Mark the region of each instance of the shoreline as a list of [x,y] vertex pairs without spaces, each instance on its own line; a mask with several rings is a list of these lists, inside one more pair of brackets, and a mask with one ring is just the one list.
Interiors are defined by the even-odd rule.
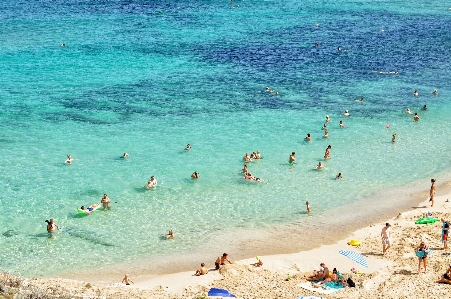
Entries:
[[[260,269],[249,265],[255,262],[255,258],[248,258],[235,261],[230,257],[235,264],[227,265],[218,271],[211,270],[206,276],[193,276],[195,269],[169,274],[131,277],[136,285],[126,286],[119,283],[123,276],[111,277],[111,281],[97,281],[95,285],[92,280],[74,280],[58,278],[25,279],[29,281],[34,280],[40,285],[57,284],[70,286],[72,291],[85,296],[96,290],[98,298],[103,298],[100,293],[117,298],[127,293],[139,298],[145,298],[150,295],[155,298],[193,298],[205,295],[210,287],[226,287],[240,298],[256,298],[251,295],[246,296],[241,293],[243,288],[253,288],[252,283],[247,282],[249,276],[277,278],[279,284],[288,273],[293,280],[275,288],[287,288],[286,292],[300,295],[315,295],[296,286],[296,283],[305,282],[304,276],[318,268],[320,262],[324,262],[330,269],[335,268],[346,274],[352,266],[364,274],[352,277],[360,282],[361,288],[347,289],[328,296],[320,295],[326,298],[349,298],[350,294],[375,294],[387,284],[397,283],[397,275],[404,275],[403,279],[408,280],[415,277],[417,261],[412,248],[417,245],[419,238],[428,242],[433,251],[430,261],[428,273],[421,275],[421,285],[428,284],[427,289],[421,288],[421,292],[426,291],[441,292],[449,290],[448,286],[434,283],[446,268],[446,262],[434,262],[434,259],[449,260],[448,256],[443,256],[440,251],[439,225],[415,226],[412,221],[431,211],[437,218],[441,215],[451,216],[451,189],[440,187],[436,194],[435,206],[431,208],[428,200],[420,200],[417,205],[401,212],[398,216],[374,223],[353,231],[333,244],[323,245],[314,249],[287,254],[259,255],[265,264]],[[386,257],[381,255],[380,231],[386,221],[391,223],[393,244]],[[354,250],[362,253],[368,262],[368,269],[359,266],[338,253],[339,249]],[[360,239],[363,243],[358,249],[346,244],[351,239]],[[278,298],[273,294],[274,290],[268,290],[267,298]],[[401,294],[410,290],[403,289],[393,291]],[[394,295],[384,294],[385,298],[399,298]],[[415,232],[405,235],[400,233],[404,231]],[[448,187],[448,181],[441,185]],[[210,262],[206,267],[211,269]]]

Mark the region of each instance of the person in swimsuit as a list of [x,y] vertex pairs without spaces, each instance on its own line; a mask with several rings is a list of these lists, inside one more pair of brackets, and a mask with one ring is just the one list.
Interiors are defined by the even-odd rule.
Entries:
[[289,158],[289,163],[292,164],[296,161],[296,156],[295,152],[292,152],[292,153]]
[[248,172],[248,168],[247,165],[244,165],[243,170],[242,170],[244,175],[246,176]]
[[451,284],[451,264],[448,269],[441,279],[436,282],[440,283],[444,283]]
[[263,262],[259,256],[256,256],[257,262],[253,264],[252,265],[256,267],[261,267],[263,266]]
[[427,110],[427,105],[424,105],[422,109],[425,110]]
[[55,232],[55,228],[56,229],[60,230],[59,226],[54,222],[54,219],[49,219],[51,220],[45,220],[45,221],[47,224],[47,231],[49,234],[53,234]]
[[126,285],[130,285],[130,283],[134,283],[133,284],[135,283],[129,278],[128,274],[125,274],[125,277],[123,278],[122,283],[125,283]]
[[200,174],[196,171],[194,173],[193,172],[191,176],[193,179],[197,179],[200,178]]
[[64,162],[67,164],[71,164],[73,160],[74,159],[70,156],[72,155],[67,155],[67,160]]
[[418,96],[419,94],[417,90],[415,90],[413,94],[413,96]]
[[197,272],[193,275],[195,276],[198,276],[207,274],[208,273],[208,269],[206,268],[204,263],[201,263],[201,268],[195,271]]
[[110,209],[110,204],[111,200],[109,198],[106,194],[104,194],[101,200],[101,202],[103,206],[104,209]]
[[342,175],[343,174],[339,173],[336,175],[336,179],[342,179]]
[[438,93],[437,89],[434,89],[433,93],[432,91],[432,94],[437,95]]
[[441,218],[441,222],[443,223],[442,230],[443,235],[442,237],[442,241],[444,244],[443,250],[447,250],[448,248],[448,237],[450,225],[449,221],[448,221],[443,218]]
[[324,168],[324,164],[323,166],[322,162],[319,162],[317,166],[316,167],[317,170],[319,170]]
[[326,130],[327,132],[328,129],[326,124],[324,124],[322,128],[322,130]]
[[393,144],[396,140],[396,135],[397,137],[396,133],[396,131],[392,136],[392,142]]
[[251,159],[247,152],[246,153],[244,157],[243,156],[243,161],[247,163],[247,162],[251,162]]
[[345,109],[344,116],[348,117],[350,115],[347,109],[346,111]]
[[157,181],[154,176],[151,176],[151,178],[148,182],[146,186],[147,189],[150,189],[156,186],[157,186]]
[[186,149],[185,147],[185,151],[189,151],[191,148],[190,144],[187,144]]
[[405,112],[405,113],[409,114],[413,114],[409,108],[407,108]]
[[309,132],[305,138],[306,141],[311,141],[311,137]]
[[329,270],[327,266],[323,263],[321,263],[320,266],[320,271],[314,270],[313,275],[306,277],[306,280],[311,281],[317,281],[326,279],[329,275]]
[[420,120],[420,118],[418,114],[416,112],[413,118],[414,121],[416,121]]
[[435,179],[431,179],[430,198],[431,206],[432,208],[434,203],[435,188],[435,184],[436,180]]
[[309,202],[310,201],[306,201],[306,205],[307,213],[310,213],[311,209]]
[[328,138],[329,136],[328,132],[326,131],[324,131],[323,139],[324,138]]
[[382,229],[381,233],[383,248],[383,255],[385,255],[386,251],[390,248],[391,244],[390,237],[390,231],[391,225],[388,223],[386,223],[386,226]]
[[85,208],[85,206],[81,206],[81,208],[79,208],[88,214],[92,213],[100,204],[97,203],[97,204],[90,205],[88,208]]
[[227,253],[223,253],[223,255],[217,258],[217,260],[215,262],[215,269],[218,270],[224,265],[225,265],[225,261],[229,262],[229,264],[233,264],[232,263],[228,258],[228,254]]
[[[428,246],[423,242],[421,242],[421,243],[415,250],[419,259],[418,270],[418,274],[420,274],[421,270],[421,265],[423,260],[424,272],[425,273],[426,273],[427,259],[429,252]],[[417,253],[421,252],[421,254],[419,254]]]
[[256,155],[256,159],[262,159],[261,156],[260,151],[257,151]]
[[330,122],[331,120],[329,116],[330,115],[326,115],[326,122]]
[[173,231],[171,230],[169,230],[168,234],[165,235],[165,238],[168,239],[173,239],[174,237]]
[[341,128],[344,128],[345,126],[342,120],[340,120],[339,125]]
[[130,155],[127,153],[125,151],[121,157],[122,158],[126,158]]

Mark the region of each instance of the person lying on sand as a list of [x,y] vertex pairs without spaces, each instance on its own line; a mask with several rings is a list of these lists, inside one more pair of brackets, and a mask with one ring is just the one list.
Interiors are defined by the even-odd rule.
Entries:
[[204,263],[201,263],[201,268],[195,271],[197,272],[193,275],[197,276],[204,275],[208,273],[208,269],[206,268]]
[[223,255],[217,258],[217,260],[215,262],[215,269],[218,270],[224,265],[225,265],[225,261],[229,262],[229,264],[233,264],[232,263],[228,258],[228,254],[227,253],[223,253]]
[[263,266],[263,262],[258,255],[257,257],[256,255],[257,262],[253,264],[252,265],[256,267],[260,267]]
[[444,283],[451,284],[451,265],[450,265],[446,272],[441,279],[436,282],[440,283]]

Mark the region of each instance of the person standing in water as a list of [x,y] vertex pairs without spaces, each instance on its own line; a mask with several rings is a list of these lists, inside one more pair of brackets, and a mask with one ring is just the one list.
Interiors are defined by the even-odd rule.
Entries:
[[309,202],[310,201],[306,201],[306,205],[307,213],[310,213],[311,209]]
[[106,194],[104,194],[101,200],[101,202],[103,206],[104,209],[110,209],[110,204],[111,200],[109,198]]
[[396,133],[396,131],[392,136],[392,143],[395,143],[396,139],[396,135],[397,137]]
[[47,223],[47,230],[48,234],[52,234],[54,233],[56,229],[60,230],[59,226],[55,223],[53,218],[49,220],[44,221]]
[[431,206],[432,208],[434,203],[435,188],[435,184],[436,180],[435,179],[431,179],[430,198]]
[[150,189],[156,186],[157,186],[157,181],[154,176],[151,176],[151,178],[148,182],[146,186],[147,189]]
[[291,164],[295,163],[296,159],[296,156],[295,152],[292,152],[292,153],[289,158],[289,163]]

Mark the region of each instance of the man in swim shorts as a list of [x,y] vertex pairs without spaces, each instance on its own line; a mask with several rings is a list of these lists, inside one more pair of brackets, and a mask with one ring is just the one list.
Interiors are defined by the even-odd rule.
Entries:
[[197,272],[193,275],[197,276],[204,275],[208,273],[208,269],[206,268],[204,263],[201,263],[201,268],[195,271]]
[[58,225],[54,222],[54,219],[50,219],[48,222],[47,220],[45,221],[49,224],[47,224],[47,231],[49,234],[53,234],[55,231],[55,229],[60,229]]
[[313,275],[310,276],[306,278],[306,280],[311,281],[317,281],[326,279],[329,275],[329,270],[327,266],[323,263],[321,263],[320,266],[320,271],[314,270]]
[[229,264],[233,264],[232,263],[228,258],[228,254],[227,253],[223,253],[223,255],[217,258],[217,260],[215,262],[215,269],[218,270],[224,265],[225,265],[225,261],[229,262]]
[[450,226],[449,221],[448,221],[443,218],[441,218],[441,222],[443,223],[442,230],[443,235],[442,237],[442,241],[444,244],[444,245],[443,249],[446,250],[448,249],[448,235]]
[[383,248],[383,252],[384,256],[386,252],[390,247],[391,243],[390,236],[390,229],[391,225],[388,223],[386,223],[386,226],[382,229],[381,233]]
[[104,194],[102,200],[101,198],[101,202],[102,204],[104,209],[110,209],[110,204],[111,200],[109,198],[106,194]]

